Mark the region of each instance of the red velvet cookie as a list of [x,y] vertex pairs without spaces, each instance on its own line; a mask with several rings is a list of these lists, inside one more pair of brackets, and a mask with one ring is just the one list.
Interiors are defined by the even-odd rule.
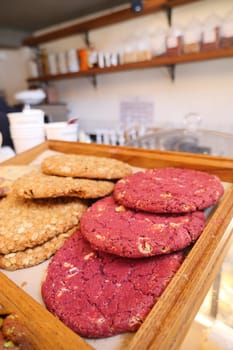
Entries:
[[81,234],[91,243],[93,247],[106,252],[126,257],[135,258],[164,254],[183,249],[188,246],[198,238],[204,228],[206,219],[203,212],[195,212],[181,215],[169,214],[155,214],[143,212],[138,212],[120,205],[110,196],[99,200],[93,204],[83,215],[80,222]]
[[151,170],[141,171],[128,176],[118,181],[115,186],[114,193],[115,200],[127,207],[140,210],[157,213],[181,213],[190,212],[198,210],[202,210],[216,203],[224,193],[224,189],[219,178],[216,176],[205,172],[188,169],[172,168],[160,168]]
[[49,264],[45,278],[42,284],[42,296],[47,309],[58,317],[69,327],[82,336],[96,338],[110,336],[138,329],[141,324],[180,266],[184,258],[182,252],[144,259],[131,259],[123,258],[93,250],[90,245],[81,235],[79,231],[72,235],[55,255]]

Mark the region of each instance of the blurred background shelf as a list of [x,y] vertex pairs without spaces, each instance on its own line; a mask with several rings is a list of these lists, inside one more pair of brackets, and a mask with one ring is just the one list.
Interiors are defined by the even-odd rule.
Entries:
[[[27,82],[45,82],[55,80],[59,80],[73,78],[79,78],[83,77],[94,76],[98,74],[102,74],[133,70],[143,69],[157,67],[166,66],[173,69],[176,64],[181,64],[208,60],[225,58],[229,57],[233,57],[233,47],[228,48],[221,48],[211,51],[204,51],[176,56],[165,56],[157,57],[147,61],[145,61],[130,63],[114,66],[102,68],[92,68],[85,71],[81,71],[73,73],[60,74],[54,75],[47,75],[36,78],[29,78]],[[174,70],[171,74],[172,79],[174,79]]]

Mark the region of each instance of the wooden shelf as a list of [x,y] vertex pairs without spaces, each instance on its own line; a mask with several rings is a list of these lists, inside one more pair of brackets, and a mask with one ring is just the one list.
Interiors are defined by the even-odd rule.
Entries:
[[178,56],[166,56],[153,58],[152,60],[139,62],[120,65],[107,68],[93,68],[85,71],[74,73],[61,74],[55,75],[48,75],[37,78],[29,78],[27,82],[45,82],[54,80],[58,80],[74,78],[78,78],[98,75],[99,74],[104,74],[125,71],[143,69],[157,67],[165,66],[170,67],[179,64],[183,64],[191,62],[195,62],[222,58],[233,57],[233,47],[229,48],[223,48],[212,51],[205,52],[201,52],[190,54],[185,54]]
[[163,10],[168,10],[176,6],[182,5],[196,1],[201,1],[199,0],[143,0],[143,11],[136,13],[132,11],[131,6],[126,7],[125,9],[113,11],[107,14],[100,16],[87,20],[59,29],[51,31],[47,33],[27,38],[23,41],[23,45],[28,46],[35,46],[47,42],[70,36],[76,34],[81,33],[85,33],[91,30],[125,21],[153,13]]
[[[171,10],[175,7],[201,0],[143,0],[143,11],[137,13],[133,12],[130,5],[124,9],[112,11],[107,14],[103,15],[69,26],[36,36],[25,39],[22,45],[34,46],[43,43],[70,36],[75,34],[82,33],[86,34],[91,30],[128,20],[160,11],[166,10],[170,23],[171,17]],[[92,76],[94,87],[96,84],[96,75],[118,72],[150,68],[163,66],[168,67],[172,80],[174,80],[174,69],[175,65],[193,62],[230,57],[233,57],[233,47],[231,48],[221,48],[213,51],[203,52],[205,51],[192,54],[185,54],[178,56],[165,56],[153,58],[152,60],[126,64],[104,68],[93,68],[88,70],[75,73],[70,73],[54,75],[47,75],[36,78],[29,78],[27,83],[40,82],[46,82],[51,81]]]

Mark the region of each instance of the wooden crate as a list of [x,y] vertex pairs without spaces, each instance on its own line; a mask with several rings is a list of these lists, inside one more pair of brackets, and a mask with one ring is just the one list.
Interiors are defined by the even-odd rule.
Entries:
[[[139,350],[150,349],[171,350],[179,348],[199,308],[217,273],[229,247],[233,230],[233,158],[227,158],[166,151],[138,149],[136,148],[55,141],[48,141],[36,147],[0,164],[1,165],[27,165],[44,152],[50,150],[67,153],[103,156],[122,160],[136,167],[150,168],[170,166],[202,170],[218,175],[224,183],[227,183],[225,194],[213,211],[202,234],[189,253],[181,267],[159,299],[138,331],[129,335],[125,335],[125,339],[118,350]],[[17,312],[30,331],[30,338],[37,350],[65,349],[70,350],[74,349],[84,350],[94,348],[68,328],[36,301],[2,273],[0,273],[0,304],[4,305],[8,312]]]

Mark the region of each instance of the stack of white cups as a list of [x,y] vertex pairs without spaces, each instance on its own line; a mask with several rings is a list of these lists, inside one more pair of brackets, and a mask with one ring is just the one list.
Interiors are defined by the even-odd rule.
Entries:
[[9,120],[11,137],[13,142],[16,153],[20,153],[29,149],[45,141],[44,115],[44,113],[42,110],[32,109],[27,109],[22,112],[8,113],[7,115]]

